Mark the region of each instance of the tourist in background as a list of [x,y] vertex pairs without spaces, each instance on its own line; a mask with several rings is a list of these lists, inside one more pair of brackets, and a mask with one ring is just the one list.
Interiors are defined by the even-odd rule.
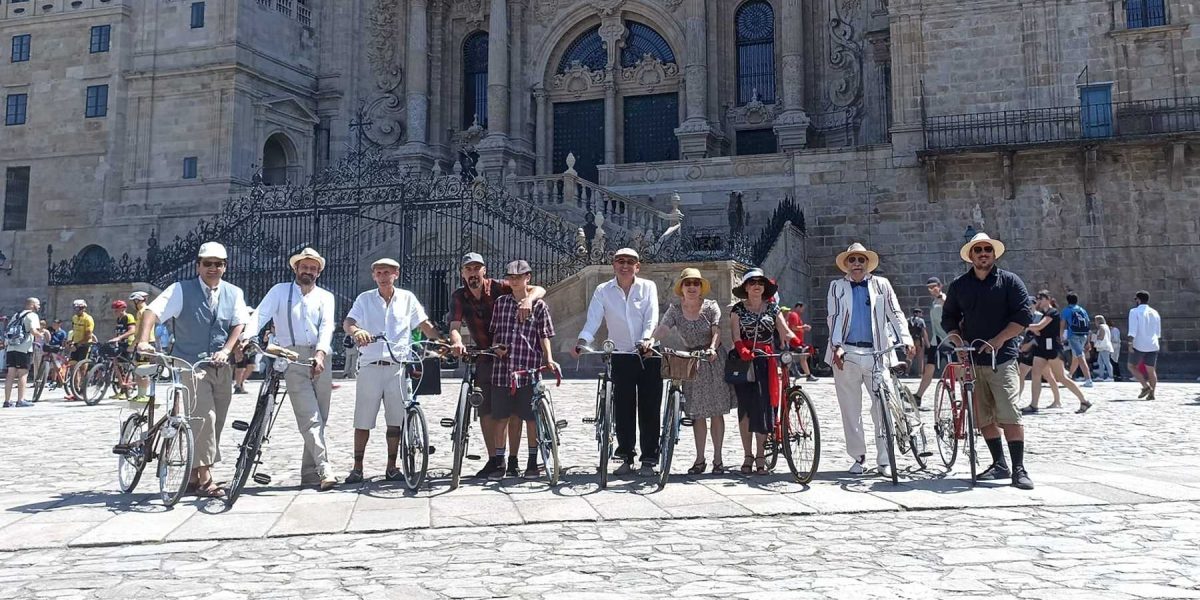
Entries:
[[1095,323],[1095,330],[1091,337],[1091,343],[1098,353],[1097,372],[1097,381],[1113,381],[1113,373],[1111,365],[1112,343],[1111,331],[1103,315],[1096,315],[1093,319]]
[[1039,410],[1039,402],[1042,378],[1048,383],[1054,401],[1049,408],[1057,408],[1061,406],[1059,390],[1055,381],[1059,380],[1076,396],[1081,405],[1075,413],[1080,414],[1087,412],[1092,406],[1064,368],[1062,358],[1061,333],[1064,323],[1055,300],[1048,290],[1042,289],[1036,296],[1036,308],[1044,314],[1039,321],[1030,325],[1029,330],[1035,334],[1034,360],[1031,383],[1032,395],[1031,404],[1021,409],[1022,414],[1036,414]]
[[1092,387],[1093,381],[1085,350],[1085,346],[1091,333],[1091,320],[1086,310],[1078,304],[1078,296],[1073,293],[1066,294],[1067,306],[1060,311],[1063,325],[1061,334],[1071,353],[1070,364],[1067,370],[1068,379],[1072,378],[1077,369],[1082,371],[1084,383],[1082,387]]
[[1161,319],[1159,313],[1149,305],[1149,293],[1143,289],[1136,293],[1137,306],[1130,310],[1128,320],[1128,336],[1130,341],[1129,362],[1130,371],[1143,387],[1138,397],[1153,401],[1158,379],[1156,368],[1161,336]]

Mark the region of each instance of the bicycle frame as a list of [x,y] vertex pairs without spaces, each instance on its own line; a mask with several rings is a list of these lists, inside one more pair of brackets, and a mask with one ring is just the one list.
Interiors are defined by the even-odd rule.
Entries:
[[[551,366],[544,366],[533,369],[511,371],[510,393],[516,393],[518,379],[529,376],[533,386],[533,392],[530,399],[534,420],[537,446],[551,486],[558,485],[560,467],[558,456],[558,431],[565,423],[555,420],[552,400],[546,389],[541,373],[545,371],[555,372],[557,380],[556,386],[561,386],[561,373]],[[544,405],[545,415],[538,405]]]
[[615,420],[613,416],[614,407],[613,390],[612,359],[614,355],[640,355],[635,352],[617,352],[614,343],[609,340],[602,345],[602,351],[585,346],[576,347],[580,354],[600,354],[606,368],[598,379],[596,410],[594,417],[582,419],[584,423],[594,424],[596,439],[600,456],[599,475],[600,488],[605,490],[608,480],[608,463],[612,453],[612,445],[616,435]]

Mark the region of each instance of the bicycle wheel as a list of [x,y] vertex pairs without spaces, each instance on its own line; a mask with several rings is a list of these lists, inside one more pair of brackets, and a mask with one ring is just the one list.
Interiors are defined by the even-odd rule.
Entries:
[[890,476],[893,484],[898,485],[898,475],[896,465],[895,421],[893,417],[893,413],[892,406],[894,402],[885,386],[879,400],[882,404],[881,411],[884,420],[885,440],[884,441],[890,469]]
[[417,490],[425,478],[428,465],[428,453],[429,449],[428,436],[424,414],[420,406],[414,404],[407,409],[406,416],[406,422],[401,441],[401,449],[404,464],[403,468],[406,486],[411,490]]
[[185,418],[171,417],[160,432],[162,442],[158,465],[159,493],[164,505],[170,507],[177,503],[185,493],[194,461],[194,438],[190,426]]
[[464,381],[460,388],[460,395],[456,412],[454,426],[452,430],[453,459],[450,486],[451,490],[459,488],[463,462],[469,445],[469,436],[470,414],[468,400],[470,389],[470,382]]
[[609,463],[612,453],[612,441],[613,427],[611,421],[612,417],[611,404],[611,385],[606,375],[602,375],[599,382],[597,397],[597,417],[595,425],[599,452],[599,473],[600,489],[606,489],[609,476]]
[[977,471],[978,461],[976,450],[976,422],[974,402],[975,402],[973,389],[969,394],[964,393],[964,409],[966,413],[966,440],[967,444],[966,455],[969,461],[972,487],[976,484],[978,475]]
[[146,463],[147,456],[145,442],[148,431],[146,418],[143,414],[139,413],[130,416],[122,423],[118,444],[125,449],[125,454],[118,456],[117,474],[119,487],[122,492],[127,494],[132,492],[137,486]]
[[956,432],[955,401],[953,387],[944,385],[944,381],[939,381],[935,389],[934,418],[934,430],[941,460],[946,469],[951,469],[956,461],[958,446],[958,437]]
[[669,394],[663,415],[662,429],[660,435],[659,453],[660,467],[658,478],[658,486],[660,490],[665,487],[669,477],[674,448],[677,442],[681,407],[681,393],[677,388]]
[[242,443],[239,448],[239,455],[235,465],[235,471],[226,493],[226,505],[231,507],[236,501],[254,470],[261,452],[261,447],[264,428],[263,417],[257,409],[250,423]]
[[39,401],[43,393],[48,375],[52,367],[49,363],[43,361],[38,364],[37,372],[34,378],[32,400],[34,403]]
[[82,394],[84,402],[89,406],[97,405],[103,398],[109,386],[111,377],[109,371],[109,367],[107,363],[101,362],[93,365],[86,373],[84,380]]
[[134,367],[133,363],[122,360],[112,372],[112,390],[123,395],[128,399],[132,400],[134,395],[133,392],[137,389],[134,374]]
[[[85,360],[76,363],[68,368],[66,380],[63,386],[65,395],[70,397],[81,398],[82,395],[77,388],[76,382],[76,378],[80,372],[86,375],[87,369],[91,367],[89,361]],[[89,365],[81,370],[80,366],[85,364]]]
[[912,455],[920,470],[924,470],[927,466],[926,458],[932,455],[928,449],[928,442],[923,421],[915,396],[907,386],[897,381],[896,385],[898,389],[900,402],[897,407],[897,415],[899,419],[903,419],[904,426],[900,429],[906,435],[903,445],[907,452]]
[[558,454],[558,437],[557,428],[549,394],[543,391],[535,401],[534,411],[538,448],[550,486],[554,486],[558,484],[560,472],[560,466]]
[[783,450],[791,472],[798,483],[805,484],[810,483],[818,468],[820,456],[820,441],[819,426],[814,404],[802,388],[794,387],[788,393],[786,401],[787,417],[782,424],[782,432],[784,436]]

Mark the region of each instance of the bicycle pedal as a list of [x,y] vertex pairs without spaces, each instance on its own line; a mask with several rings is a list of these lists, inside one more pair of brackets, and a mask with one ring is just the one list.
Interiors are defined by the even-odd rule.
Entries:
[[261,485],[267,485],[271,483],[271,478],[269,475],[261,473],[256,473],[251,477],[255,482]]
[[439,421],[441,426],[447,428],[453,428],[455,424],[455,419],[451,418],[443,418]]
[[130,454],[132,450],[131,446],[127,444],[116,444],[112,449],[112,453],[116,455],[122,456],[126,456]]
[[596,423],[596,419],[593,417],[584,417],[583,419],[582,417],[582,422],[586,424],[592,424]]
[[558,429],[563,429],[567,427],[568,425],[568,421],[566,420],[558,420],[555,424]]
[[470,460],[477,461],[481,459],[480,455],[473,454],[469,454],[465,457]]
[[694,423],[693,419],[689,418],[681,418],[680,421],[681,425],[686,426],[692,426]]
[[431,454],[430,455],[434,454],[436,449],[433,445],[431,445],[427,447],[427,454]]
[[919,454],[919,456],[924,457],[930,457],[934,454],[930,451],[924,451]]
[[231,424],[232,428],[239,431],[247,431],[249,428],[249,423],[241,420],[234,420]]

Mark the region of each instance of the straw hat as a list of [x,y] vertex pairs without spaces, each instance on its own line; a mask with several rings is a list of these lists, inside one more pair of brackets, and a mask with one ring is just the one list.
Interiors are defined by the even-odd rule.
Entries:
[[690,279],[697,279],[701,281],[701,288],[700,293],[701,297],[706,297],[711,290],[711,284],[701,273],[697,268],[684,268],[680,274],[673,288],[676,296],[683,297],[682,288],[683,281]]
[[324,270],[326,262],[324,258],[319,255],[314,249],[306,247],[300,252],[290,257],[289,262],[290,267],[294,270],[298,262],[302,260],[310,259],[317,262],[320,270]]
[[732,294],[736,297],[746,300],[747,296],[745,288],[746,284],[752,279],[760,278],[766,281],[764,288],[763,297],[764,301],[769,301],[778,291],[777,283],[766,277],[762,270],[756,268],[748,271],[744,274],[738,286],[732,289]]
[[966,262],[971,263],[971,249],[976,245],[986,243],[994,247],[994,258],[999,259],[1005,251],[1005,247],[1003,243],[990,237],[987,233],[980,232],[976,235],[960,249],[960,257]]
[[873,251],[868,250],[861,243],[855,242],[849,246],[847,250],[837,255],[835,262],[836,266],[845,273],[849,273],[850,269],[846,261],[849,256],[855,254],[859,254],[867,257],[867,262],[865,270],[869,273],[875,270],[879,264],[879,255]]

